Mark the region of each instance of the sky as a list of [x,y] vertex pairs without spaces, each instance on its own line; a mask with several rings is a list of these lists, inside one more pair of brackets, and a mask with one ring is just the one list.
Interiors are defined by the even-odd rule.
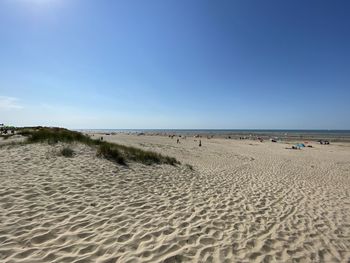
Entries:
[[19,126],[37,125],[56,126],[78,129],[110,128],[206,129],[350,129],[350,0],[331,1],[313,0],[229,0],[225,1],[183,0],[0,0],[0,123]]

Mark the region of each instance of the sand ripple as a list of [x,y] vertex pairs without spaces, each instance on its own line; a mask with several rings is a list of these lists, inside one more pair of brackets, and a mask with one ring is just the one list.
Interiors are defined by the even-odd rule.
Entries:
[[335,161],[282,151],[280,155],[268,154],[270,150],[249,150],[250,145],[229,145],[219,142],[209,142],[200,151],[189,143],[181,148],[180,154],[175,147],[159,147],[166,144],[160,141],[156,147],[145,139],[143,146],[148,149],[153,149],[182,158],[196,167],[194,171],[184,166],[147,166],[132,164],[128,169],[96,157],[94,150],[75,144],[76,157],[66,158],[57,155],[58,146],[31,145],[4,147],[0,149],[0,262],[208,262],[347,262],[350,258],[350,184],[347,161],[341,156]]

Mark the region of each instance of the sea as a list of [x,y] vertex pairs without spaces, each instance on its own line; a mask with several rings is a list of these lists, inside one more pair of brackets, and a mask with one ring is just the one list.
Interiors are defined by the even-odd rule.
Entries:
[[345,141],[350,141],[350,130],[313,130],[291,129],[80,129],[77,131],[85,132],[100,133],[104,133],[108,134],[113,133],[122,133],[144,135],[142,134],[175,135],[181,135],[194,136],[199,135],[203,136],[234,137],[253,137],[276,138],[280,138],[285,139],[289,138],[318,139],[329,139]]

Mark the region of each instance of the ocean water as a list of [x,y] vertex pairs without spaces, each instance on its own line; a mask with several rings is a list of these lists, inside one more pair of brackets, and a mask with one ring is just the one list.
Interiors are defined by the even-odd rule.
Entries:
[[271,136],[289,136],[293,137],[297,136],[328,137],[333,137],[350,138],[350,130],[311,130],[271,129],[81,129],[78,131],[85,132],[114,133],[141,133],[164,134],[168,134],[203,135],[235,135],[256,136],[260,135]]

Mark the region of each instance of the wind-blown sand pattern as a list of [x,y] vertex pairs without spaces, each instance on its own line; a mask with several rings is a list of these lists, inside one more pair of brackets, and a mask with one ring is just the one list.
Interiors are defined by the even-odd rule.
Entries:
[[158,136],[117,135],[104,136],[105,140],[117,142],[167,154],[193,166],[194,170],[184,165],[175,167],[167,165],[151,166],[132,164],[127,168],[97,157],[95,151],[83,145],[73,145],[76,154],[72,159],[57,155],[60,145],[52,146],[40,144],[0,147],[0,262],[323,262],[350,262],[350,144],[321,145],[301,150],[287,150],[285,144],[279,143],[217,139],[202,139],[202,148],[190,137],[176,145],[176,139]]

